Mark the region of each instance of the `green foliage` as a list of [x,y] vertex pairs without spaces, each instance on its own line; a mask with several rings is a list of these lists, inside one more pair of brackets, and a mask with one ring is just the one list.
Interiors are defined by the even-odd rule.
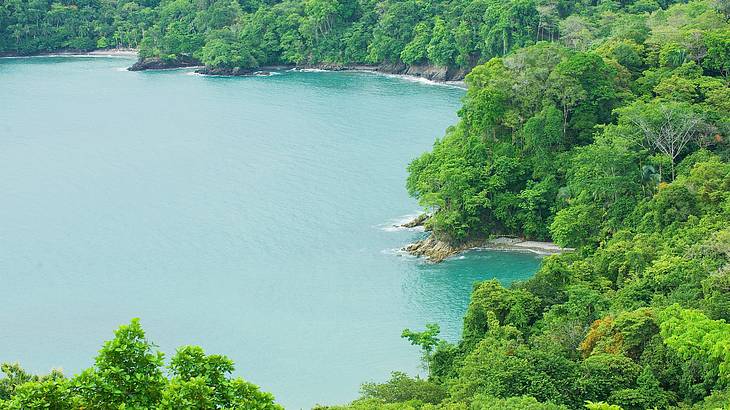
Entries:
[[444,20],[437,16],[435,19],[430,41],[427,47],[427,52],[428,60],[434,64],[439,66],[443,66],[447,67],[453,65],[453,57],[456,52],[452,35]]
[[440,341],[437,337],[440,332],[439,326],[436,324],[426,324],[426,330],[422,332],[414,332],[406,328],[402,333],[402,337],[410,341],[412,345],[420,346],[425,354],[430,354]]
[[133,319],[129,325],[121,326],[115,333],[115,338],[105,343],[95,361],[95,365],[71,379],[67,379],[57,370],[46,376],[35,376],[27,373],[16,364],[2,364],[2,371],[6,376],[0,380],[0,409],[50,409],[59,410],[70,409],[238,409],[279,410],[271,394],[259,391],[258,387],[239,378],[228,377],[234,368],[232,362],[224,356],[206,355],[199,346],[187,346],[180,348],[171,360],[169,368],[170,379],[163,375],[163,357],[146,338],[138,319]]
[[613,392],[633,387],[640,372],[640,367],[629,358],[622,355],[606,354],[590,355],[581,365],[580,374],[577,384],[583,398],[593,401],[606,401]]
[[210,41],[201,49],[199,54],[201,62],[210,67],[217,68],[252,67],[257,67],[258,63],[254,57],[236,43],[227,41],[223,39],[215,39]]
[[89,406],[118,407],[123,404],[135,408],[149,408],[159,401],[165,381],[161,368],[163,361],[163,353],[153,350],[154,346],[147,340],[138,320],[134,318],[129,325],[124,325],[115,331],[115,338],[105,343],[95,361],[95,366],[80,374],[75,383],[80,395]]
[[416,64],[424,61],[427,57],[427,49],[430,39],[430,28],[426,22],[420,22],[414,29],[414,38],[408,43],[400,54],[400,59],[407,64]]
[[586,409],[591,410],[623,410],[621,406],[616,405],[608,404],[604,402],[597,402],[587,401],[586,408]]
[[45,409],[64,410],[78,407],[78,400],[73,398],[68,382],[59,371],[54,370],[49,375],[41,376],[30,375],[17,364],[3,364],[1,368],[5,376],[0,382],[2,393],[0,400],[0,408],[11,410],[32,409]]
[[674,304],[661,313],[661,334],[666,344],[673,349],[685,360],[694,360],[707,363],[711,366],[710,371],[717,376],[723,385],[730,381],[730,325],[722,321],[712,320],[700,311],[681,308],[678,304]]
[[553,222],[550,227],[551,234],[553,238],[559,245],[567,247],[577,247],[596,242],[600,227],[596,222],[602,219],[602,212],[595,205],[579,204],[562,209],[557,213]]
[[487,396],[477,396],[473,402],[471,408],[474,410],[512,410],[516,409],[523,410],[567,410],[566,406],[551,404],[553,403],[541,403],[531,396],[511,397],[506,399]]
[[518,329],[524,329],[536,319],[538,313],[539,299],[529,292],[521,289],[506,289],[496,280],[489,280],[475,285],[467,312],[464,319],[464,337],[466,341],[477,340],[490,331],[490,326],[496,325],[490,322],[489,318],[495,318],[499,325],[511,325]]
[[374,399],[384,403],[394,403],[412,401],[417,401],[434,404],[440,403],[446,396],[446,392],[443,387],[435,383],[422,379],[418,377],[412,378],[401,372],[392,372],[390,380],[382,384],[374,383],[364,383],[361,388],[362,397],[366,399]]

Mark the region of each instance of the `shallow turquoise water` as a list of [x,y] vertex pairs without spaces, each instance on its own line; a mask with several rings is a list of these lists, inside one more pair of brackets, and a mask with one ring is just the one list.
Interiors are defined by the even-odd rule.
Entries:
[[462,90],[366,74],[338,73],[285,73],[271,77],[214,78],[191,75],[187,70],[135,73],[122,70],[133,61],[123,58],[56,58],[0,59],[0,275],[3,306],[0,310],[0,361],[18,361],[35,372],[61,366],[69,375],[90,365],[97,350],[117,326],[139,316],[149,335],[166,353],[183,344],[200,344],[210,353],[225,353],[237,363],[237,373],[271,391],[286,408],[307,408],[317,402],[335,404],[356,398],[359,382],[386,379],[391,370],[419,371],[417,350],[398,337],[404,327],[421,328],[427,322],[439,322],[447,339],[456,340],[473,282],[496,276],[505,283],[532,275],[540,260],[529,253],[476,252],[435,266],[392,251],[423,234],[389,229],[393,222],[419,210],[404,190],[405,166],[455,122]]

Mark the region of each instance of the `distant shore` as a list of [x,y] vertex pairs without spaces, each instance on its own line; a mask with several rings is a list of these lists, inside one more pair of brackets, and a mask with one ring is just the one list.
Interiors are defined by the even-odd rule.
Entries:
[[363,72],[397,76],[410,79],[414,79],[466,88],[464,80],[467,70],[427,65],[383,64],[342,64],[324,63],[299,65],[291,64],[261,66],[253,68],[246,68],[236,67],[232,68],[220,67],[216,68],[203,66],[197,61],[189,57],[180,58],[176,60],[166,60],[156,57],[151,57],[139,60],[129,67],[129,71],[139,71],[181,68],[196,68],[195,72],[202,75],[227,77],[265,75],[278,71],[297,70],[305,71],[310,70],[319,70],[329,72]]
[[138,50],[129,48],[116,48],[114,49],[100,49],[88,51],[76,50],[61,50],[45,52],[40,52],[28,54],[22,54],[10,53],[0,54],[0,57],[11,57],[15,58],[22,57],[35,57],[44,56],[48,57],[59,56],[67,56],[71,57],[76,56],[97,56],[120,57],[131,57],[138,58]]
[[[191,59],[169,62],[154,58],[155,59],[139,60],[127,69],[132,71],[163,70],[185,68],[194,68],[198,74],[210,76],[246,76],[266,74],[271,72],[293,70],[318,70],[326,72],[341,72],[370,73],[422,81],[437,84],[443,84],[466,89],[466,84],[463,79],[466,74],[465,70],[456,70],[443,67],[421,66],[389,65],[385,64],[375,65],[362,64],[340,65],[326,63],[310,65],[275,65],[258,67],[254,69],[221,70],[208,68]],[[17,58],[42,56],[47,57],[62,56],[75,57],[93,56],[100,57],[124,57],[139,58],[138,50],[130,48],[117,48],[113,49],[101,49],[88,51],[72,50],[63,50],[25,54],[0,54],[0,58],[4,57]]]

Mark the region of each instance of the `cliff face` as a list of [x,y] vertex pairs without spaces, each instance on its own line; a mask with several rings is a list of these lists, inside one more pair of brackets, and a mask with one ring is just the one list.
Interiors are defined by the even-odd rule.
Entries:
[[445,67],[429,65],[408,65],[401,63],[397,64],[383,64],[379,66],[376,71],[395,74],[406,75],[425,78],[434,81],[462,81],[468,72],[467,70],[454,67]]
[[403,63],[385,63],[376,65],[319,63],[317,64],[304,66],[301,68],[314,68],[332,71],[366,71],[379,72],[389,74],[404,75],[424,78],[429,80],[441,82],[450,81],[462,81],[469,70],[452,67],[444,67],[429,65],[407,65]]

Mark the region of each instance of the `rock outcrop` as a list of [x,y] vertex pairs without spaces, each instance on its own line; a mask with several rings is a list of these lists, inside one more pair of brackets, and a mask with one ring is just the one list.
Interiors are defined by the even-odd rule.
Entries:
[[154,70],[178,68],[200,66],[200,62],[190,57],[180,57],[176,59],[164,59],[157,57],[150,57],[148,58],[141,58],[130,67],[127,69],[130,71],[135,71]]
[[455,255],[469,249],[476,247],[479,243],[475,242],[469,242],[457,245],[444,241],[438,240],[433,234],[424,239],[406,246],[403,250],[413,255],[418,256],[425,257],[428,261],[436,263],[440,262],[451,256]]
[[396,227],[401,228],[414,228],[422,226],[424,226],[425,222],[430,218],[430,214],[424,213],[419,215],[415,218],[405,223],[398,225],[396,225]]
[[437,239],[432,233],[427,238],[408,245],[401,250],[420,257],[425,257],[428,261],[436,263],[440,262],[447,258],[468,250],[477,249],[484,249],[518,251],[527,251],[542,255],[551,255],[574,251],[574,248],[562,248],[550,242],[529,241],[520,238],[500,236],[500,237],[478,240],[473,240],[458,244],[451,243]]

